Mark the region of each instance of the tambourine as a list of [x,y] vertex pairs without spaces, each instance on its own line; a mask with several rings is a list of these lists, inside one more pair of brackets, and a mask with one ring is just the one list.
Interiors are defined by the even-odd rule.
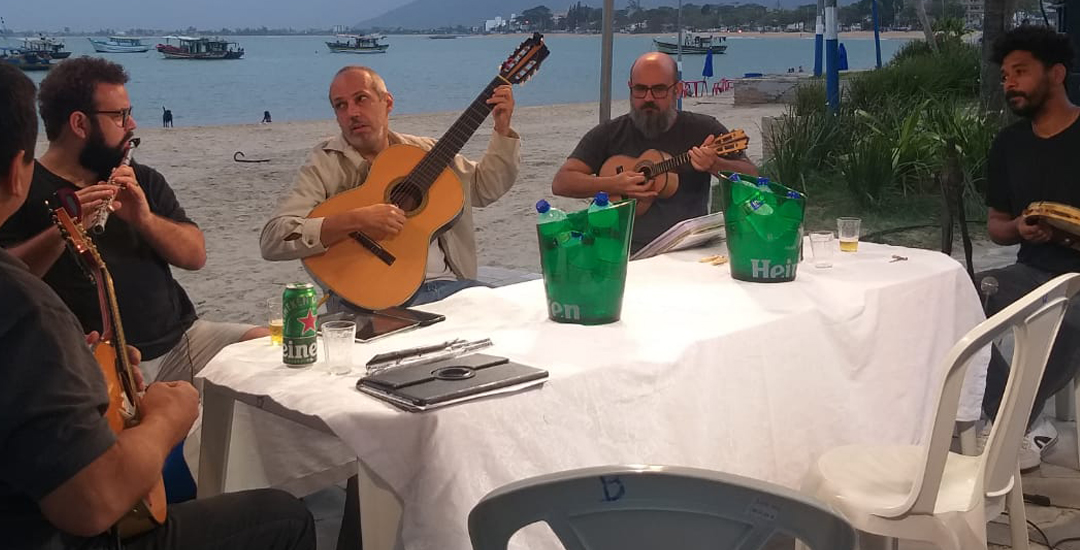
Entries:
[[1050,241],[1080,251],[1080,208],[1064,204],[1052,202],[1033,202],[1023,211],[1022,215],[1027,223],[1034,223],[1041,221],[1054,228],[1054,235]]

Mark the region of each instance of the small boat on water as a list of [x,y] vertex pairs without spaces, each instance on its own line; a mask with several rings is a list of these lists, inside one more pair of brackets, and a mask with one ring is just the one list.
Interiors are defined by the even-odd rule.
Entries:
[[23,39],[24,45],[22,49],[43,56],[47,56],[51,59],[65,59],[71,55],[71,51],[66,51],[66,46],[64,42],[58,39],[42,36],[36,37],[27,37]]
[[15,66],[25,71],[36,71],[49,70],[51,66],[51,57],[32,52],[14,48],[6,48],[0,47],[0,63],[7,63]]
[[[720,54],[725,53],[727,47],[726,43],[726,37],[721,36],[701,35],[690,32],[685,32],[683,36],[682,53],[693,55],[698,54],[703,55],[708,53],[710,48],[714,54]],[[654,39],[653,41],[657,51],[669,54],[677,54],[679,49],[677,38],[673,40],[668,40]]]
[[104,40],[96,40],[92,38],[88,38],[97,53],[140,53],[149,51],[151,46],[143,43],[141,38],[135,38],[119,36],[111,36]]
[[429,39],[440,39],[444,40],[447,39],[454,39],[458,38],[458,35],[450,34],[438,34],[436,35],[431,35],[430,34]]
[[379,43],[386,37],[377,34],[367,35],[355,35],[339,34],[335,36],[338,40],[331,42],[326,42],[326,44],[333,53],[385,53],[390,44]]
[[[244,54],[244,49],[239,44],[218,38],[175,36],[165,36],[166,43],[157,45],[156,49],[167,59],[195,59],[204,60],[227,59],[240,59]],[[176,40],[175,44],[170,42]]]

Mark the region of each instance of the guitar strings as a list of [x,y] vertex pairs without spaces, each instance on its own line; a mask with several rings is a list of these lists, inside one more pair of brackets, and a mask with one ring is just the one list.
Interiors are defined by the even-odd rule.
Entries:
[[501,77],[496,77],[470,105],[410,173],[404,180],[412,185],[399,184],[391,193],[390,201],[399,207],[401,202],[413,195],[412,189],[417,186],[422,194],[426,192],[453,158],[488,116],[493,108],[485,102],[494,94],[494,88],[500,84]]

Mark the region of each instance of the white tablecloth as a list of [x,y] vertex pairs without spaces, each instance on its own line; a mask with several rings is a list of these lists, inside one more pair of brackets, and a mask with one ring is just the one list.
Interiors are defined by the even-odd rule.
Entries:
[[[459,338],[491,338],[495,345],[486,352],[550,370],[550,379],[541,388],[418,414],[403,412],[354,390],[356,376],[334,377],[319,366],[298,371],[281,365],[279,349],[259,340],[227,347],[200,374],[208,380],[243,393],[266,396],[291,409],[322,419],[404,503],[402,536],[408,549],[468,549],[467,512],[490,490],[521,478],[579,467],[623,463],[648,463],[716,469],[797,487],[812,459],[828,448],[854,442],[917,443],[930,419],[943,373],[940,362],[954,342],[984,318],[977,295],[960,264],[940,253],[862,243],[858,254],[839,254],[830,270],[802,263],[794,283],[760,284],[732,281],[727,267],[698,263],[705,251],[688,251],[630,263],[621,322],[592,328],[548,322],[542,283],[537,281],[495,289],[470,289],[423,309],[446,314],[445,322],[354,348],[358,367],[376,353]],[[969,372],[959,419],[978,419],[987,354]],[[908,257],[908,261],[888,262],[893,253]],[[302,440],[281,443],[302,447]]]

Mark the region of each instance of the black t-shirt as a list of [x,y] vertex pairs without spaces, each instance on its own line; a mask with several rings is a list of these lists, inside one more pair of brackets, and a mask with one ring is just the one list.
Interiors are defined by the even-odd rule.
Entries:
[[[988,178],[987,205],[996,210],[1018,217],[1031,202],[1050,201],[1080,207],[1080,118],[1070,126],[1055,136],[1044,138],[1036,136],[1029,121],[1022,120],[1006,128],[995,138],[988,157]],[[1018,253],[1018,262],[1055,274],[1080,271],[1080,252],[1055,243],[1035,244],[1024,240]]]
[[[707,136],[727,133],[727,129],[713,117],[679,110],[675,122],[670,129],[653,139],[646,138],[633,123],[629,115],[623,115],[595,127],[584,136],[570,156],[587,164],[594,173],[598,172],[605,161],[615,155],[639,156],[649,149],[656,149],[674,156],[679,155],[701,144]],[[679,187],[672,197],[665,199],[657,199],[647,211],[635,219],[631,246],[632,252],[642,248],[675,224],[683,220],[707,214],[711,175],[697,171],[688,164],[675,172],[679,178]]]
[[[169,264],[129,225],[117,216],[110,216],[104,234],[93,238],[114,280],[122,319],[128,343],[140,349],[145,360],[157,358],[172,349],[197,317],[194,306],[180,285],[172,276]],[[20,243],[40,233],[52,225],[50,214],[45,202],[61,187],[77,189],[74,185],[49,171],[38,162],[35,169],[29,195],[25,203],[0,229],[0,246],[7,247]],[[44,281],[55,290],[80,321],[85,332],[101,329],[101,316],[96,288],[71,254],[65,252],[44,276]],[[195,224],[188,217],[162,175],[150,167],[132,163],[135,174],[153,213],[180,223]]]
[[0,249],[0,303],[4,306],[0,319],[0,412],[0,543],[2,548],[64,548],[76,540],[62,534],[44,518],[37,503],[108,450],[116,440],[104,417],[108,402],[104,380],[76,319],[57,295],[18,260]]

